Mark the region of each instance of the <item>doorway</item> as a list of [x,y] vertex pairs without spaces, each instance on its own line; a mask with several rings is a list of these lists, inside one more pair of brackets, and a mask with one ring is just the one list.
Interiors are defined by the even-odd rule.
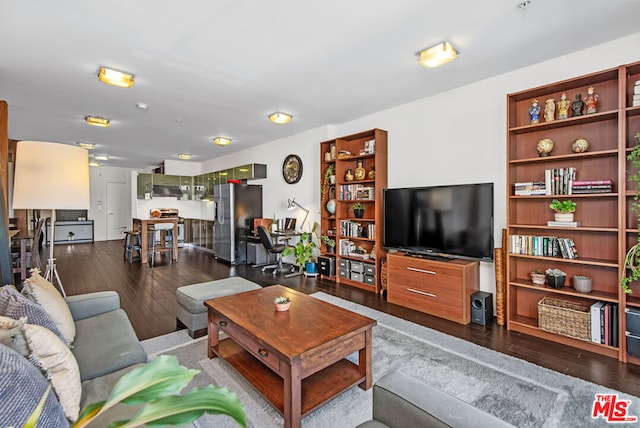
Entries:
[[125,183],[115,182],[106,182],[106,199],[107,227],[106,240],[118,240],[124,238],[124,232],[130,228],[132,222],[130,204],[130,190]]

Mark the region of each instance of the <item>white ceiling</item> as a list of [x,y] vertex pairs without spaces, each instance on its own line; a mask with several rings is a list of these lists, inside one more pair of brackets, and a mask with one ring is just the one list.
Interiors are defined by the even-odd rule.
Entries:
[[[9,103],[9,139],[42,140],[74,144],[79,141],[96,143],[95,153],[112,156],[104,165],[139,167],[153,166],[182,152],[194,154],[193,161],[203,161],[327,124],[336,124],[640,31],[640,0],[532,0],[528,8],[520,9],[518,0],[455,1],[431,0],[333,0],[312,1],[288,0],[255,1],[231,0],[111,0],[104,2],[80,0],[0,0],[0,97]],[[447,39],[460,51],[459,59],[438,69],[427,70],[416,63],[416,52]],[[99,66],[107,66],[136,74],[135,85],[129,90],[102,84],[96,77]],[[277,110],[290,113],[295,117],[288,126],[269,123],[267,115]],[[108,129],[89,127],[82,119],[88,115],[109,117],[112,124]],[[211,143],[214,136],[228,136],[234,140],[231,146],[219,147]],[[136,103],[148,103],[148,111],[136,109]]]

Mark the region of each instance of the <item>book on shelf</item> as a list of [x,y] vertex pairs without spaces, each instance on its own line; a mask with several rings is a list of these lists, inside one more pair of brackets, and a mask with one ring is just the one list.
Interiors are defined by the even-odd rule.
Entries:
[[597,301],[591,305],[591,311],[590,315],[591,327],[590,331],[591,333],[591,341],[596,343],[600,343],[601,331],[601,326],[600,328],[601,320],[600,313],[601,309],[605,302]]
[[590,305],[590,324],[591,342],[617,347],[619,346],[618,335],[619,330],[618,325],[618,306],[616,303],[597,301]]
[[545,183],[546,195],[562,195],[571,194],[572,186],[576,176],[576,167],[567,167],[565,168],[560,168],[546,169],[544,174],[545,178]]
[[570,221],[572,222],[566,221],[547,221],[547,226],[560,227],[579,227],[580,223],[576,221]]
[[561,257],[567,259],[578,259],[578,252],[574,242],[571,238],[556,237],[550,236],[516,235],[510,235],[510,253],[536,256],[551,257]]
[[544,195],[546,194],[546,190],[545,183],[541,181],[535,182],[520,182],[514,183],[514,195],[519,196]]

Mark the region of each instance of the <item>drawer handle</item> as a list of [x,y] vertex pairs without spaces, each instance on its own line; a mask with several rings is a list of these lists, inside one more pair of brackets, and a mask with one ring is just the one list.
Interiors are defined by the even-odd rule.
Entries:
[[416,268],[410,267],[406,267],[407,270],[423,273],[429,274],[431,275],[435,275],[438,274],[434,271],[427,270]]
[[266,358],[270,355],[269,354],[267,350],[263,348],[259,348],[258,350],[258,354],[262,357]]
[[435,294],[429,293],[422,291],[410,288],[405,289],[410,292],[416,293],[418,294],[425,295],[429,297],[437,298],[437,295]]
[[219,326],[224,327],[225,327],[229,324],[225,321],[220,321],[219,324]]

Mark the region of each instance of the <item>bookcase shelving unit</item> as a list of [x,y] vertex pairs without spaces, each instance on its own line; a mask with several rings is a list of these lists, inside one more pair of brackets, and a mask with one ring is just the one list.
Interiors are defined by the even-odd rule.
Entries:
[[[626,252],[637,240],[638,231],[635,216],[629,209],[635,189],[627,189],[628,163],[626,156],[636,143],[635,134],[640,131],[640,107],[632,107],[634,81],[640,80],[640,63],[622,66],[507,95],[507,232],[509,239],[515,235],[553,236],[570,238],[574,241],[580,257],[573,259],[514,253],[511,248],[506,248],[507,328],[640,365],[640,358],[628,355],[625,334],[625,307],[640,308],[640,284],[632,284],[633,294],[628,297],[620,288],[620,279],[624,273],[624,259]],[[537,303],[546,296],[579,301],[587,305],[600,301],[618,305],[617,346],[576,339],[542,330],[539,325]],[[514,183],[544,181],[545,169],[576,168],[576,180],[613,180],[613,190],[608,193],[520,196],[514,194]],[[586,95],[588,87],[594,87],[598,96],[597,113],[573,116],[546,122],[541,114],[539,124],[530,124],[529,109],[533,100],[537,99],[543,108],[546,99],[559,100],[563,92],[571,102],[578,93]],[[575,218],[579,227],[563,227],[547,226],[547,221],[553,220],[553,212],[548,206],[553,199],[570,199],[577,203]],[[533,284],[529,276],[530,270],[558,268],[568,273],[565,287],[558,289]],[[574,274],[593,277],[593,292],[580,294],[571,286]],[[550,137],[555,145],[549,156],[540,157],[536,149],[537,141]],[[589,142],[588,151],[575,154],[570,147],[577,138],[586,138]]]
[[[321,233],[336,238],[335,252],[330,252],[325,244],[321,244],[321,252],[323,256],[336,257],[336,276],[327,277],[341,284],[345,284],[377,293],[381,288],[381,263],[385,256],[385,252],[382,246],[382,189],[387,186],[387,132],[378,128],[326,141],[320,143],[321,203]],[[348,239],[354,246],[363,248],[368,255],[375,250],[375,258],[363,258],[356,254],[347,252],[340,244]],[[348,181],[345,177],[347,170],[355,171],[358,163],[362,163],[366,172],[364,178]],[[335,168],[336,182],[325,186],[325,170],[331,166]],[[351,207],[359,201],[365,208],[363,218],[356,218]],[[351,275],[352,269],[348,267],[353,262],[363,264],[363,276]],[[334,214],[329,213],[326,203],[331,199],[335,199],[336,209]],[[365,151],[365,146],[370,147],[372,140],[375,141],[374,150]],[[375,175],[372,179],[369,173],[373,167]],[[326,153],[333,154],[330,158]]]

